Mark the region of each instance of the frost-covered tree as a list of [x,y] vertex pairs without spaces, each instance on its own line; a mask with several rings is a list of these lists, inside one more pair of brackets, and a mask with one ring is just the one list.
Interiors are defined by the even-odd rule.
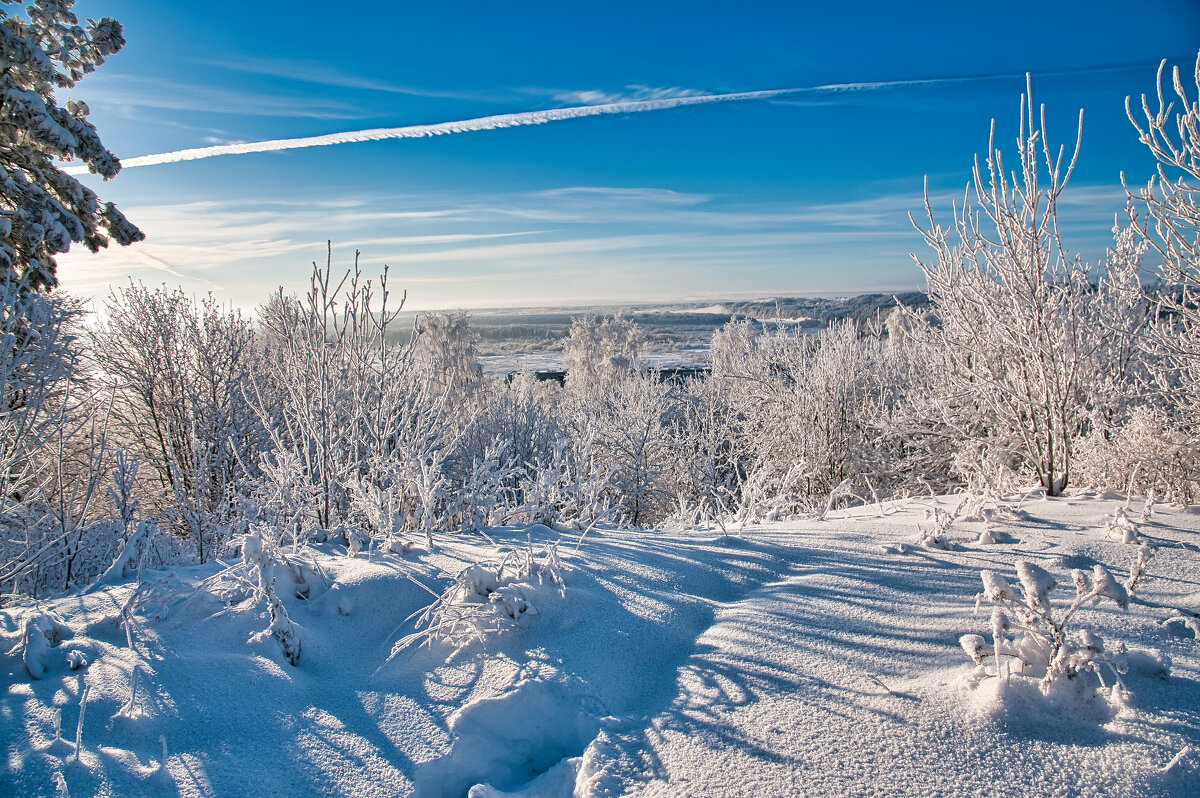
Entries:
[[86,412],[87,389],[78,334],[82,312],[77,303],[66,296],[23,290],[20,280],[10,272],[0,278],[0,593],[35,589],[46,581],[40,574],[62,552],[63,536],[57,528],[52,510],[56,489],[66,481],[63,477],[74,465],[66,454]]
[[1200,431],[1200,54],[1191,79],[1197,95],[1190,97],[1178,66],[1172,68],[1171,81],[1176,98],[1168,98],[1163,79],[1166,61],[1159,66],[1156,108],[1143,94],[1140,108],[1143,118],[1139,120],[1127,99],[1126,110],[1142,141],[1159,162],[1157,173],[1141,188],[1126,191],[1146,209],[1146,219],[1133,219],[1147,242],[1161,255],[1160,276],[1163,284],[1157,293],[1158,321],[1151,330],[1152,349],[1160,358],[1161,387],[1193,432]]
[[600,414],[590,418],[595,427],[601,462],[611,473],[611,480],[617,492],[616,500],[622,507],[622,517],[631,527],[660,520],[673,498],[668,489],[666,480],[675,448],[671,433],[674,406],[669,385],[660,379],[656,372],[633,372],[598,389],[592,405]]
[[745,520],[813,510],[850,497],[850,490],[862,495],[903,486],[902,463],[906,462],[907,450],[922,444],[924,437],[915,425],[902,425],[898,413],[911,381],[912,360],[907,357],[911,344],[883,338],[881,329],[863,329],[849,320],[812,334],[787,325],[771,329],[750,321],[732,322],[714,334],[712,346],[713,370],[709,386],[699,396],[718,405],[707,413],[732,436],[727,452],[713,440],[698,448],[708,459],[716,446],[724,482],[735,476],[728,506]]
[[107,322],[92,332],[95,361],[102,372],[116,381],[119,400],[113,410],[127,446],[156,474],[160,489],[147,505],[169,517],[192,538],[201,561],[208,558],[211,544],[225,536],[218,519],[247,468],[253,469],[265,442],[263,432],[245,397],[254,351],[254,338],[249,322],[238,311],[222,307],[211,295],[196,302],[179,289],[153,288],[134,283],[112,291],[106,303]]
[[[1011,452],[1021,458],[1050,495],[1058,495],[1071,479],[1073,442],[1086,429],[1089,382],[1101,331],[1096,324],[1088,265],[1065,249],[1058,226],[1058,203],[1075,165],[1082,133],[1082,111],[1074,153],[1065,165],[1063,148],[1053,150],[1047,141],[1044,108],[1037,118],[1029,90],[1022,98],[1016,169],[1010,173],[995,142],[994,122],[984,169],[977,159],[968,191],[949,229],[937,223],[926,194],[927,228],[918,227],[937,256],[931,261],[916,258],[927,279],[929,296],[941,321],[934,336],[947,375],[945,408],[951,409],[959,426],[986,450]],[[978,423],[968,431],[963,416],[973,417]]]
[[619,313],[612,318],[599,319],[589,315],[573,320],[564,350],[567,373],[566,385],[574,392],[581,393],[607,385],[616,378],[633,370],[645,345],[645,337],[641,327]]
[[459,405],[479,383],[482,373],[476,346],[476,336],[471,328],[469,316],[463,311],[448,313],[427,313],[418,317],[415,327],[415,359],[422,376],[429,381],[429,390],[433,395],[443,397],[453,405]]
[[391,306],[386,270],[377,284],[364,278],[356,254],[354,267],[338,278],[332,274],[332,249],[323,268],[314,263],[309,291],[301,298],[278,293],[259,309],[259,319],[266,348],[250,390],[253,408],[268,430],[272,443],[263,465],[271,502],[286,504],[297,530],[315,525],[329,530],[348,517],[352,488],[365,478],[382,489],[394,485],[411,493],[420,488],[430,503],[441,498],[440,478],[433,464],[445,462],[447,445],[442,420],[424,383],[414,378],[413,347],[396,344],[388,332],[404,302]]
[[112,203],[101,203],[96,194],[59,168],[59,161],[81,160],[91,172],[110,180],[120,170],[120,162],[104,147],[94,126],[88,120],[88,105],[72,99],[61,104],[56,94],[71,87],[125,45],[122,27],[115,19],[89,20],[85,29],[71,11],[73,0],[0,0],[4,6],[15,6],[24,16],[0,7],[0,273],[20,276],[23,289],[53,288],[57,285],[55,255],[66,252],[74,241],[94,252],[108,245],[110,238],[125,246],[145,237]]

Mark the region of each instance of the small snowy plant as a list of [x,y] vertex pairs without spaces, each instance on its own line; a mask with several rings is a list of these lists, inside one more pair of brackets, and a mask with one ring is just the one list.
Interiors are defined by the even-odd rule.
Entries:
[[1119,507],[1106,519],[1106,528],[1109,535],[1125,544],[1135,544],[1139,542],[1137,524],[1129,518],[1124,508]]
[[255,640],[270,638],[277,642],[283,655],[292,666],[298,665],[302,646],[302,632],[300,627],[291,620],[275,589],[275,567],[280,562],[289,567],[297,585],[296,595],[307,597],[310,583],[305,574],[306,568],[297,568],[297,563],[289,558],[281,559],[273,548],[257,532],[245,536],[242,545],[243,563],[252,569],[252,576],[256,584],[257,591],[266,601],[270,622],[267,629],[255,636]]
[[952,511],[948,512],[940,507],[934,507],[926,511],[926,519],[931,525],[927,528],[923,525],[918,526],[917,544],[925,548],[949,549],[951,545],[947,534],[950,528],[959,517],[967,504],[969,497],[965,497]]
[[1080,608],[1108,599],[1124,610],[1130,600],[1126,588],[1116,581],[1103,566],[1096,564],[1091,573],[1078,569],[1070,571],[1076,595],[1066,608],[1054,608],[1049,595],[1058,585],[1051,573],[1032,563],[1017,560],[1016,570],[1020,587],[1020,596],[1001,575],[989,570],[981,571],[983,591],[977,595],[976,609],[984,599],[994,605],[991,615],[991,645],[979,634],[967,634],[960,638],[960,645],[979,667],[979,674],[1007,679],[1014,675],[1041,677],[1040,687],[1047,695],[1061,679],[1071,679],[1090,669],[1105,683],[1099,665],[1107,665],[1118,682],[1125,669],[1123,646],[1110,653],[1099,636],[1087,630],[1069,630],[1068,625]]
[[455,653],[476,642],[481,643],[506,631],[522,626],[528,617],[540,614],[528,596],[543,586],[553,586],[560,597],[565,596],[564,568],[555,543],[536,551],[531,541],[523,552],[511,552],[500,562],[476,563],[460,571],[452,584],[427,607],[405,620],[416,618],[416,631],[398,640],[384,664],[410,646],[446,643],[454,648]]

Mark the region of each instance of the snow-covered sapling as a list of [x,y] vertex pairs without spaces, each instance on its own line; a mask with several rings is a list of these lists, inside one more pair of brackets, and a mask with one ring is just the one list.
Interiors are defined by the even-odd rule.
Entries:
[[[259,534],[252,533],[245,536],[242,543],[243,561],[245,565],[254,569],[258,592],[266,601],[270,622],[267,629],[255,636],[255,641],[270,637],[278,643],[284,656],[292,666],[298,665],[302,646],[300,627],[291,620],[275,589],[275,566],[279,559],[274,551]],[[301,571],[297,571],[291,562],[284,563],[293,567],[293,575],[298,575],[297,584],[307,584]]]
[[55,792],[55,798],[69,798],[69,793],[65,779],[61,772],[56,772],[54,778],[56,791]]
[[302,646],[299,627],[291,620],[285,608],[271,587],[266,594],[270,623],[267,630],[261,633],[264,637],[268,635],[278,643],[284,656],[292,666],[298,666]]
[[1144,542],[1139,545],[1138,551],[1130,570],[1130,575],[1124,584],[1127,591],[1131,597],[1134,596],[1137,587],[1145,572],[1145,570],[1154,551],[1153,547],[1147,542]]
[[961,514],[970,497],[964,497],[951,513],[936,506],[926,511],[926,520],[932,523],[931,527],[918,526],[917,544],[926,548],[948,549],[951,545],[947,536],[948,531]]
[[1119,657],[1106,653],[1101,638],[1086,630],[1069,635],[1068,624],[1079,608],[1105,598],[1123,609],[1128,605],[1128,592],[1102,565],[1096,564],[1091,573],[1076,569],[1070,573],[1077,595],[1066,608],[1056,613],[1050,598],[1051,592],[1059,585],[1051,574],[1035,564],[1018,560],[1015,565],[1021,592],[1020,598],[1004,578],[992,570],[981,571],[983,589],[976,597],[976,608],[985,599],[994,605],[990,623],[993,642],[990,650],[981,636],[973,634],[962,635],[959,645],[982,668],[990,655],[995,666],[992,674],[1006,679],[1011,673],[1041,675],[1041,687],[1044,693],[1060,678],[1072,678],[1087,669],[1099,674],[1099,664],[1107,664],[1116,675],[1125,669]]
[[1156,499],[1156,494],[1155,490],[1152,486],[1148,492],[1145,504],[1139,519],[1139,523],[1144,524],[1148,523],[1153,516],[1154,512],[1154,506]]

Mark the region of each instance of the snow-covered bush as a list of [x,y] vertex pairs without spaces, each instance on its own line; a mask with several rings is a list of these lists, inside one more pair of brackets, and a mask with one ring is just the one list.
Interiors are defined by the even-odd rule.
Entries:
[[671,458],[670,488],[674,496],[673,520],[684,525],[716,523],[720,525],[734,513],[745,466],[742,455],[735,443],[738,433],[738,423],[726,399],[726,392],[719,390],[713,379],[688,383],[680,393],[673,432],[675,456]]
[[595,428],[587,427],[574,438],[561,437],[547,453],[528,464],[519,481],[519,494],[522,500],[509,514],[513,521],[586,529],[605,522],[616,522],[621,510],[613,481],[613,469],[604,464],[598,453]]
[[1124,424],[1115,430],[1094,429],[1084,438],[1078,441],[1077,461],[1081,482],[1101,490],[1126,491],[1144,496],[1152,492],[1159,498],[1183,504],[1193,504],[1200,495],[1200,447],[1194,439],[1171,424],[1165,411],[1156,407],[1144,405],[1132,408]]
[[474,531],[489,525],[503,523],[513,505],[511,479],[516,472],[515,462],[509,454],[510,445],[508,441],[498,437],[485,447],[481,455],[473,456],[459,480],[451,512],[458,520],[458,526],[461,531]]
[[113,412],[123,444],[153,475],[155,480],[143,479],[141,502],[149,510],[171,521],[192,540],[200,560],[205,562],[229,537],[230,504],[249,468],[252,477],[266,442],[261,425],[248,406],[244,391],[249,382],[256,341],[249,321],[234,309],[221,307],[211,295],[197,302],[180,289],[152,288],[132,283],[113,289],[106,303],[106,323],[92,330],[92,346],[96,363],[104,375],[116,381],[117,398]]
[[599,319],[590,315],[573,320],[564,348],[565,361],[567,370],[566,387],[578,396],[587,395],[603,388],[614,380],[627,375],[637,368],[637,359],[645,347],[645,336],[640,326],[618,313],[615,317]]
[[1019,560],[1015,565],[1021,592],[1020,596],[1002,576],[991,570],[981,571],[983,590],[976,596],[976,609],[984,599],[993,605],[990,622],[992,643],[977,634],[962,635],[959,643],[980,669],[980,675],[996,676],[1002,679],[1023,676],[1039,679],[1042,692],[1049,693],[1059,681],[1074,678],[1085,671],[1093,671],[1105,684],[1100,665],[1106,666],[1119,684],[1124,667],[1122,646],[1107,651],[1103,641],[1095,632],[1069,625],[1079,610],[1106,598],[1124,610],[1129,600],[1128,591],[1100,564],[1095,565],[1091,573],[1077,569],[1070,571],[1076,597],[1065,606],[1054,607],[1050,594],[1059,585],[1049,572],[1030,562]]
[[35,500],[47,463],[45,454],[57,436],[68,423],[73,409],[84,397],[79,385],[84,378],[78,334],[82,310],[77,302],[63,295],[49,295],[31,290],[27,282],[10,274],[0,277],[0,512],[5,512],[15,503]]
[[584,401],[575,400],[571,423],[575,434],[574,445],[593,458],[592,473],[605,472],[615,492],[612,504],[620,504],[622,519],[631,527],[656,521],[665,515],[673,496],[667,483],[675,447],[672,433],[675,404],[671,386],[662,380],[656,372],[646,371],[611,376],[606,382],[595,384]]
[[511,552],[498,562],[478,563],[468,566],[458,573],[447,589],[428,606],[406,620],[415,619],[416,631],[397,641],[384,664],[411,646],[449,645],[455,653],[475,643],[481,643],[502,633],[522,626],[528,618],[540,614],[530,597],[534,594],[546,595],[547,589],[561,597],[565,595],[564,566],[559,558],[556,543],[536,550],[531,541],[523,550]]
[[[1155,377],[1166,401],[1193,436],[1200,430],[1200,234],[1200,53],[1189,86],[1185,82],[1177,65],[1171,71],[1171,84],[1176,96],[1170,98],[1164,84],[1165,59],[1160,66],[1156,82],[1156,107],[1143,94],[1140,105],[1142,116],[1139,120],[1127,98],[1126,111],[1141,140],[1158,162],[1158,170],[1143,187],[1127,191],[1136,204],[1130,207],[1131,220],[1143,238],[1161,257],[1159,273],[1162,283],[1154,293],[1156,322],[1150,328],[1149,347],[1157,358]],[[1137,218],[1137,206],[1145,207],[1145,219]]]
[[279,467],[265,475],[260,492],[304,503],[287,511],[300,523],[330,530],[347,517],[351,487],[367,474],[369,463],[384,461],[414,445],[428,445],[428,404],[423,386],[413,379],[412,346],[396,344],[388,334],[400,310],[390,305],[386,269],[377,286],[363,277],[356,254],[354,266],[339,279],[333,276],[331,247],[325,267],[314,265],[308,293],[301,299],[278,292],[258,310],[265,353],[257,362],[249,402],[271,438],[271,456]]
[[691,451],[721,452],[722,463],[719,472],[730,486],[725,503],[739,517],[753,519],[841,506],[858,495],[889,494],[915,488],[922,474],[917,456],[926,453],[926,435],[903,415],[920,361],[911,355],[913,343],[885,338],[881,328],[861,330],[848,320],[812,334],[784,326],[771,331],[749,321],[731,322],[714,335],[712,345],[713,372],[705,397],[722,416],[719,422],[729,436],[728,445],[711,441]]
[[937,505],[925,511],[925,524],[919,525],[916,543],[924,548],[950,549],[952,544],[948,537],[949,530],[955,521],[959,519],[971,499],[967,495],[950,512]]
[[469,316],[463,311],[451,313],[427,313],[418,317],[414,330],[414,341],[416,369],[421,379],[428,381],[430,393],[457,407],[465,403],[482,379],[482,371],[478,359],[476,336],[471,328]]
[[1079,145],[1066,166],[1050,146],[1028,90],[1023,99],[1017,147],[1018,168],[1010,174],[992,136],[984,168],[977,162],[972,177],[973,206],[965,196],[949,230],[937,223],[927,195],[928,226],[921,231],[936,255],[933,261],[919,260],[939,323],[927,328],[942,362],[936,372],[946,376],[939,404],[947,426],[981,447],[1019,452],[1025,467],[1051,495],[1057,495],[1073,480],[1075,443],[1088,429],[1090,400],[1100,387],[1096,359],[1110,333],[1103,325],[1122,327],[1129,320],[1105,318],[1104,295],[1093,288],[1089,266],[1066,251],[1058,230],[1057,205],[1074,168]]
[[34,679],[43,679],[49,667],[49,649],[57,648],[66,640],[72,639],[74,634],[61,617],[52,612],[43,612],[34,610],[26,617],[23,629],[23,637],[22,660],[29,675]]
[[95,519],[95,503],[107,457],[108,392],[96,390],[89,381],[78,336],[81,311],[78,303],[65,296],[35,292],[11,274],[0,279],[0,592],[40,595],[47,589],[59,590],[81,581],[79,559],[96,546],[83,535]]

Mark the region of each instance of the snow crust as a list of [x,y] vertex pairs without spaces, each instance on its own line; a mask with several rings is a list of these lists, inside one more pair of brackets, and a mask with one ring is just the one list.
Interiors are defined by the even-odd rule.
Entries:
[[[332,586],[307,595],[279,584],[278,597],[305,632],[303,660],[294,668],[261,632],[269,623],[266,606],[235,585],[217,589],[220,564],[143,574],[155,601],[127,603],[137,584],[118,580],[92,591],[0,613],[0,734],[5,756],[0,795],[51,795],[59,772],[73,795],[182,795],[522,796],[1028,795],[1200,795],[1200,648],[1187,624],[1163,624],[1175,611],[1200,612],[1200,514],[1162,507],[1138,531],[1158,547],[1125,611],[1109,600],[1080,609],[1073,626],[1125,648],[1122,701],[1113,701],[1089,672],[1045,695],[1032,678],[998,679],[965,654],[959,638],[975,634],[981,658],[992,649],[987,609],[975,608],[983,571],[1019,576],[1022,588],[1042,596],[1051,581],[1070,586],[1071,572],[1101,566],[1122,580],[1138,548],[1105,533],[1116,499],[1026,500],[1021,518],[955,522],[948,550],[889,545],[914,537],[931,505],[952,510],[959,496],[860,507],[809,520],[749,526],[739,538],[704,530],[592,531],[576,552],[571,536],[559,543],[565,586],[522,584],[523,595],[538,613],[460,651],[437,640],[387,659],[393,643],[413,630],[409,618],[474,564],[558,541],[559,533],[545,527],[487,530],[495,545],[473,535],[449,539],[435,551],[346,553],[343,545],[320,543],[311,555]],[[30,628],[72,631],[71,644],[37,649],[44,677],[30,679],[21,645]],[[73,742],[83,688],[89,690],[77,764]],[[976,544],[987,523],[1000,543]]]

